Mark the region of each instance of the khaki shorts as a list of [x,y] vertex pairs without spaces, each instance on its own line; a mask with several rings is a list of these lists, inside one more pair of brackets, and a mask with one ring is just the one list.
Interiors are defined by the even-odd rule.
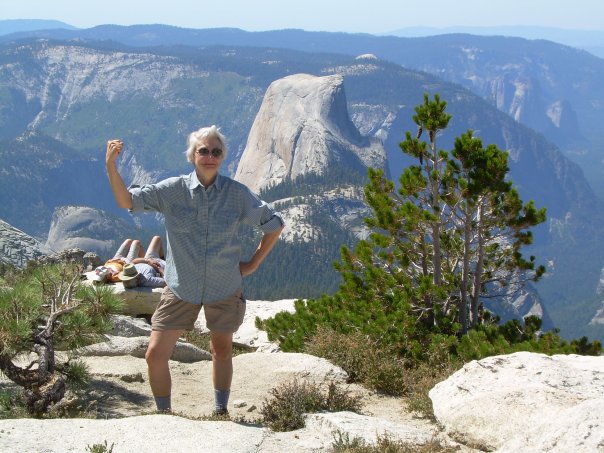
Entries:
[[[151,319],[152,329],[157,331],[174,330],[192,330],[201,310],[202,304],[194,304],[181,300],[171,291],[169,287],[165,287],[158,305]],[[209,304],[203,305],[207,328],[211,331],[231,333],[236,332],[243,321],[246,309],[246,302],[240,291],[226,299]]]

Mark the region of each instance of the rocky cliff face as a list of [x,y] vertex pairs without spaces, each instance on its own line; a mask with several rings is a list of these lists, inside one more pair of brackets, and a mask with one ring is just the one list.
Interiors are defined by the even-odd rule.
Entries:
[[[342,77],[338,75],[319,77],[306,74],[296,74],[275,81],[270,85],[254,122],[244,151],[236,171],[235,178],[257,192],[284,183],[290,183],[305,175],[321,175],[345,168],[352,174],[365,175],[369,166],[384,168],[386,164],[386,153],[379,139],[363,137],[349,118]],[[366,236],[367,232],[362,220],[370,213],[363,200],[362,185],[344,181],[330,181],[327,190],[325,185],[318,185],[315,189],[308,183],[305,196],[290,196],[273,201],[286,221],[286,228],[283,233],[283,240],[292,243],[312,243],[330,236],[326,229],[334,226],[342,232],[351,232],[358,238]],[[312,220],[321,217],[321,223]]]
[[338,165],[361,171],[368,166],[384,168],[386,159],[386,153],[379,139],[363,137],[349,118],[342,76],[338,75],[319,77],[306,74],[297,74],[274,81],[268,89],[250,132],[246,146],[236,171],[235,178],[256,191],[308,173],[323,174],[331,167]]
[[14,64],[10,86],[23,91],[26,99],[39,101],[40,107],[31,127],[41,122],[62,119],[71,114],[75,105],[102,99],[112,103],[136,93],[140,96],[160,96],[170,89],[173,82],[177,79],[208,76],[207,72],[197,70],[192,66],[173,58],[156,56],[146,53],[103,51],[71,45],[54,45],[41,43],[34,51],[28,63],[38,65],[42,70],[32,74],[30,65]]
[[596,312],[592,319],[590,320],[589,324],[593,326],[604,326],[604,270],[603,268],[600,275],[600,279],[597,286],[596,290],[596,294],[598,298],[602,301],[601,306]]
[[[490,299],[486,299],[484,305],[490,311],[497,314],[503,322],[515,319],[523,319],[529,316],[537,316],[542,320],[541,331],[548,331],[556,327],[555,323],[552,320],[541,297],[533,284],[529,283],[519,289],[510,291],[507,295]],[[514,276],[508,284],[510,288],[517,284],[517,276]]]
[[[303,243],[310,244],[322,238],[326,239],[337,240],[335,237],[331,238],[325,227],[326,222],[337,227],[341,232],[348,232],[360,239],[367,237],[369,231],[362,220],[372,214],[364,201],[362,187],[350,185],[304,197],[294,197],[277,200],[274,205],[284,219],[286,226],[280,239],[289,243]],[[318,214],[322,217],[321,225],[313,220]]]
[[0,263],[10,265],[21,268],[26,266],[28,261],[36,259],[50,252],[48,248],[37,240],[20,230],[1,220],[0,221]]
[[53,215],[50,229],[46,243],[46,247],[57,251],[76,248],[96,253],[105,259],[113,256],[119,245],[125,238],[141,239],[139,231],[126,221],[110,216],[105,212],[94,208],[78,206],[65,206],[56,209]]

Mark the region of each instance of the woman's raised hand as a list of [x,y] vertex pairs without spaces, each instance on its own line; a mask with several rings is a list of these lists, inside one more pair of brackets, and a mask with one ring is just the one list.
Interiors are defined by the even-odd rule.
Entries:
[[123,148],[123,141],[117,139],[107,141],[106,159],[106,163],[112,163],[117,161],[118,157],[121,152]]

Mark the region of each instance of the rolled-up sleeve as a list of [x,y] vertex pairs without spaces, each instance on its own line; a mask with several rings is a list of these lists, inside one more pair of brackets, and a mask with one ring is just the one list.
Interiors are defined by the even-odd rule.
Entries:
[[273,212],[272,216],[266,222],[259,225],[259,228],[265,233],[277,231],[285,226],[282,216],[277,212]]
[[247,224],[258,228],[265,233],[273,232],[279,230],[284,226],[284,222],[282,216],[274,210],[272,206],[262,200],[255,194],[248,189],[244,193],[244,209],[243,222]]
[[131,185],[128,189],[132,196],[132,200],[133,206],[131,210],[132,212],[149,211],[160,211],[160,201],[157,192],[152,185],[142,186]]
[[133,207],[131,210],[132,212],[151,211],[165,212],[165,205],[170,202],[170,198],[174,196],[174,191],[180,186],[182,186],[180,178],[169,178],[154,184],[150,184],[141,186],[137,185],[131,185],[128,189],[132,196]]

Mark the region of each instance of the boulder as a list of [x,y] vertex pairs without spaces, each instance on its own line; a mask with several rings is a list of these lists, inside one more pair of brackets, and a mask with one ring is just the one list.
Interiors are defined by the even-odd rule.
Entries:
[[604,357],[569,355],[548,355],[525,352],[518,352],[513,354],[489,357],[478,361],[472,361],[430,391],[435,417],[455,439],[500,452],[581,452],[590,453],[604,450]]
[[[124,301],[124,306],[120,313],[134,316],[145,315],[152,315],[160,300],[164,288],[159,288],[139,287],[127,290],[121,282],[116,283],[105,283],[103,284],[111,288],[114,294]],[[85,272],[86,279],[83,284],[91,285],[95,284],[91,280],[94,271]]]
[[174,453],[188,453],[193,452],[216,453],[241,452],[246,453],[281,453],[285,451],[300,453],[314,453],[332,450],[336,428],[342,436],[376,439],[376,435],[388,434],[395,439],[413,442],[430,438],[430,433],[419,433],[404,426],[349,413],[313,414],[308,417],[308,427],[292,432],[273,432],[254,423],[223,421],[199,421],[171,415],[152,415],[104,420],[81,419],[77,420],[61,419],[46,420],[34,419],[0,420],[0,450],[5,451],[36,452],[76,452],[90,451],[92,445],[106,445],[109,452],[132,453],[163,451]]
[[151,325],[144,319],[118,314],[119,315],[112,315],[111,320],[113,325],[112,329],[107,333],[114,336],[128,337],[143,336],[149,336],[151,332]]
[[85,419],[73,420],[66,419],[46,420],[32,419],[0,420],[0,450],[7,452],[11,451],[30,452],[77,452],[92,451],[88,447],[107,443],[107,450],[125,453],[156,452],[188,452],[203,451],[209,453],[263,451],[256,449],[262,442],[268,430],[251,425],[228,422],[202,422],[169,415],[151,415],[118,419],[100,420]]
[[[106,335],[107,341],[87,346],[77,350],[77,354],[81,356],[116,356],[129,355],[139,358],[144,358],[149,341],[149,336],[125,338]],[[171,359],[180,362],[191,363],[206,360],[211,360],[211,354],[208,352],[188,343],[182,341],[178,341],[175,346]]]
[[141,315],[152,315],[159,303],[164,288],[159,288],[139,287],[131,289],[125,289],[122,283],[113,283],[111,284],[114,293],[124,301],[124,306],[121,312],[123,314],[136,316]]
[[69,249],[64,249],[56,253],[45,255],[37,259],[37,262],[42,265],[62,263],[76,263],[82,266],[83,268],[92,269],[102,264],[101,258],[95,252],[88,252],[79,248],[67,248]]

